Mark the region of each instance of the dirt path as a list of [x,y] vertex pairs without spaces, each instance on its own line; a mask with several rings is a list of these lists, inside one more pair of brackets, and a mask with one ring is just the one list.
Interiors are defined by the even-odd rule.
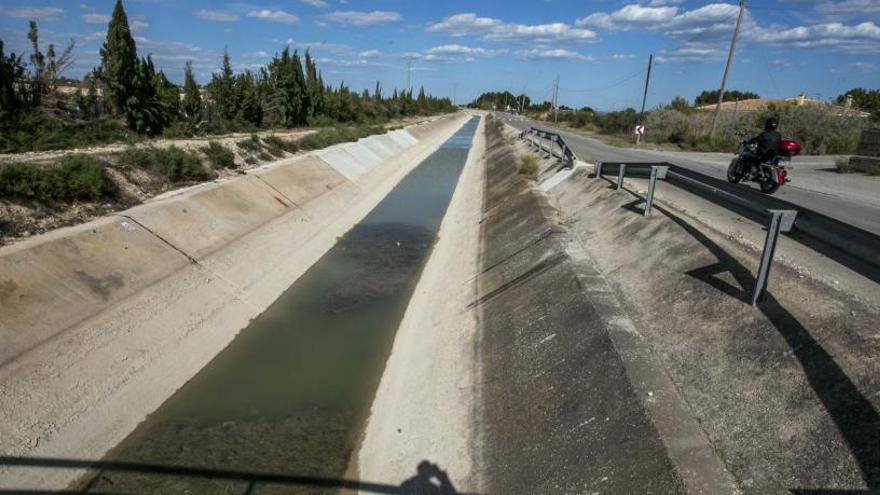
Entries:
[[[292,139],[298,139],[317,132],[321,128],[301,128],[291,130],[281,129],[260,131],[253,133],[236,133],[181,139],[171,139],[161,138],[145,140],[135,143],[134,147],[150,147],[165,148],[173,146],[189,151],[197,151],[211,141],[215,141],[231,149],[236,149],[235,143],[254,134],[262,138],[271,135],[287,140]],[[0,154],[0,164],[14,162],[45,162],[57,159],[66,155],[80,153],[92,155],[104,155],[122,152],[131,146],[126,143],[112,143],[110,144],[89,147],[60,150]],[[404,126],[424,120],[427,117],[410,117],[394,120],[385,125],[386,128]]]
[[420,279],[398,332],[372,407],[371,415],[357,460],[360,480],[397,484],[415,475],[419,462],[428,461],[446,472],[455,488],[460,491],[479,490],[478,459],[475,419],[479,370],[476,359],[477,335],[477,314],[466,306],[475,299],[475,277],[478,271],[479,227],[482,200],[485,141],[482,121],[475,134],[473,146],[439,233],[439,239]]

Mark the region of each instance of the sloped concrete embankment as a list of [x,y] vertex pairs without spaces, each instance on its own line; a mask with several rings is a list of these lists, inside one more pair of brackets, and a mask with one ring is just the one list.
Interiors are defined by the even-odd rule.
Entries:
[[[456,114],[418,125],[418,139],[403,129],[341,145],[303,157],[285,160],[230,180],[198,186],[94,222],[54,232],[0,250],[0,417],[0,451],[5,455],[92,458],[102,455],[231,341],[235,334],[267,307],[352,226],[371,210],[400,180],[465,122],[465,115]],[[33,470],[4,471],[0,465],[0,486],[48,488],[62,485],[76,473]]]
[[748,304],[760,253],[661,203],[652,216],[643,218],[639,198],[630,191],[616,191],[608,181],[591,179],[587,168],[580,168],[549,191],[571,233],[579,240],[583,258],[593,260],[603,276],[610,280],[627,313],[663,363],[671,380],[741,489],[747,493],[827,493],[850,490],[864,494],[880,488],[880,342],[877,310],[778,263],[774,265],[767,299],[754,308]]
[[643,382],[656,381],[657,369],[639,345],[615,335],[622,325],[626,334],[634,331],[610,309],[613,298],[600,275],[575,261],[566,250],[572,243],[571,235],[545,197],[517,172],[517,155],[498,129],[489,126],[479,291],[475,304],[480,308],[481,341],[483,482],[492,493],[732,493],[733,486],[698,430],[672,413],[681,410],[673,392],[657,400]]
[[485,139],[483,118],[477,128],[469,154],[444,217],[435,243],[395,335],[393,347],[374,398],[355,466],[359,479],[395,484],[404,482],[412,477],[420,463],[427,461],[440,467],[459,493],[480,493],[476,412],[478,408],[479,366],[476,354],[478,338],[477,309],[471,306],[475,296],[479,257],[481,207],[483,194]]

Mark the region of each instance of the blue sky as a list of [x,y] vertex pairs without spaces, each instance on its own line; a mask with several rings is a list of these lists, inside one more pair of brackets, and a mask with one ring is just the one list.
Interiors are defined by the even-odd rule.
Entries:
[[[549,99],[553,80],[560,76],[560,103],[578,107],[587,105],[606,110],[639,105],[648,55],[654,54],[655,60],[648,106],[665,102],[679,94],[691,99],[702,90],[718,87],[738,8],[736,3],[682,0],[512,0],[502,1],[428,0],[254,0],[247,2],[192,0],[124,0],[141,56],[149,53],[172,80],[180,81],[184,60],[191,59],[203,84],[218,67],[226,45],[237,70],[257,68],[287,44],[303,49],[309,46],[328,82],[343,82],[357,89],[373,88],[378,79],[386,89],[406,86],[408,64],[413,85],[466,103],[483,91],[508,89],[517,94],[524,89],[535,100]],[[828,99],[856,86],[880,88],[880,0],[750,0],[728,87],[755,91],[766,97],[791,97],[803,91],[813,98]],[[76,40],[76,62],[67,75],[78,77],[98,63],[98,52],[114,0],[0,0],[0,35],[9,50],[21,51],[26,45],[27,19],[37,18],[44,43]]]

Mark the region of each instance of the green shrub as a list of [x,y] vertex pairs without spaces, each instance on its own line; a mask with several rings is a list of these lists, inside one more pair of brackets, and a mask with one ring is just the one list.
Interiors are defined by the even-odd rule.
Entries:
[[127,130],[125,124],[118,119],[104,118],[71,124],[43,112],[34,112],[16,120],[0,123],[0,152],[11,153],[78,148],[111,142],[132,142],[138,139],[137,135]]
[[264,147],[270,154],[276,157],[280,157],[284,156],[285,152],[285,148],[286,144],[284,140],[275,135],[270,135],[263,138]]
[[172,182],[186,182],[207,180],[210,176],[208,172],[197,155],[180,149],[175,146],[162,149],[152,148],[130,148],[120,154],[119,159],[120,163],[156,172]]
[[7,198],[34,199],[41,201],[61,201],[96,200],[109,191],[108,183],[105,177],[103,168],[94,158],[87,155],[78,154],[66,156],[53,165],[45,166],[23,163],[16,163],[0,166],[0,197]]
[[259,151],[261,147],[259,137],[256,135],[252,135],[250,138],[244,139],[236,142],[236,145],[241,149],[249,153],[254,153]]
[[208,145],[201,148],[201,150],[208,158],[214,168],[227,168],[229,169],[236,168],[234,153],[216,141],[209,141]]
[[300,149],[309,150],[322,149],[339,143],[355,141],[361,138],[376,134],[380,134],[385,132],[385,128],[381,126],[368,126],[344,126],[322,129],[301,139],[297,143]]
[[535,155],[529,154],[519,156],[519,166],[518,173],[525,176],[530,179],[535,180],[537,179],[538,171],[538,159]]

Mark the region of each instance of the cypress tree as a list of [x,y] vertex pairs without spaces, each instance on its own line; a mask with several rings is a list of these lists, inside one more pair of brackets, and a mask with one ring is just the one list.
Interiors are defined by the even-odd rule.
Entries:
[[187,61],[185,64],[184,96],[183,97],[182,108],[184,116],[192,122],[198,121],[201,117],[202,103],[201,96],[198,85],[193,74],[192,65],[191,61]]
[[139,133],[151,135],[159,134],[168,122],[168,112],[163,101],[159,98],[158,89],[155,84],[157,76],[154,65],[150,57],[138,61],[136,73],[133,83],[133,91],[126,105],[126,116],[129,127]]
[[108,28],[106,40],[100,51],[102,63],[102,74],[108,93],[116,111],[121,114],[126,114],[128,101],[135,93],[135,83],[139,70],[139,64],[136,53],[136,47],[121,0],[117,0],[113,12]]
[[0,39],[0,125],[18,114],[26,109],[27,105],[26,97],[20,91],[21,86],[20,84],[25,75],[25,67],[20,57],[13,53],[8,56],[4,55],[4,43]]
[[294,90],[292,100],[294,107],[293,113],[294,117],[294,125],[300,125],[306,123],[307,119],[308,104],[306,83],[302,63],[297,51],[295,50],[292,58]]
[[234,79],[228,50],[224,50],[223,63],[219,74],[213,74],[211,83],[208,86],[208,92],[216,111],[211,113],[216,115],[222,120],[229,122],[235,118],[237,111],[237,102],[235,101],[234,86]]

